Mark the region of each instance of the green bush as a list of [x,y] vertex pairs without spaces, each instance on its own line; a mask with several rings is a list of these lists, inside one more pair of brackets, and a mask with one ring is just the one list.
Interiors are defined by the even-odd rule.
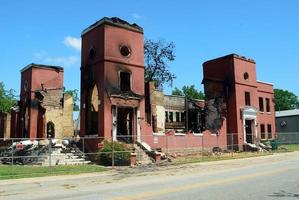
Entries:
[[[109,166],[113,165],[112,164],[112,155],[114,158],[114,165],[117,166],[125,166],[130,165],[130,157],[131,155],[130,150],[124,143],[118,142],[112,142],[105,140],[104,141],[104,145],[103,149],[99,150],[99,151],[96,157],[96,162],[102,165]],[[114,148],[114,152],[113,150]]]

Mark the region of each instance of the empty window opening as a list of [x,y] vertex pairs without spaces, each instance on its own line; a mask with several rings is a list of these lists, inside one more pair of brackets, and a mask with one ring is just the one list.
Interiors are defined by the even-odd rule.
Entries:
[[169,118],[167,110],[165,113],[165,121],[168,122],[169,122]]
[[189,131],[193,132],[194,133],[198,133],[202,132],[202,127],[201,114],[200,110],[196,109],[190,109],[188,112],[188,127]]
[[131,89],[131,82],[130,77],[131,79],[131,74],[127,72],[120,72],[120,90],[123,91],[130,91]]
[[96,54],[95,49],[92,47],[89,51],[89,55],[88,53],[89,59],[93,60],[95,58]]
[[272,128],[271,124],[269,124],[267,125],[268,133],[268,139],[272,139]]
[[263,124],[260,125],[261,139],[265,139],[265,125]]
[[259,97],[259,110],[260,112],[264,112],[264,101],[262,97]]
[[98,116],[99,104],[98,89],[96,85],[96,84],[92,87],[91,87],[88,93],[87,101],[86,104],[87,104],[86,109],[86,120],[87,130],[86,134],[92,135],[93,134],[97,134],[98,132]]
[[266,98],[266,112],[270,112],[271,111],[270,108],[270,99],[268,98]]
[[249,79],[249,75],[246,71],[244,74],[245,75],[243,75],[245,80],[248,80]]
[[129,57],[131,54],[131,49],[127,46],[124,45],[120,47],[120,51],[121,55],[125,57]]
[[246,106],[250,106],[251,105],[250,92],[245,92],[245,104]]
[[176,122],[180,122],[180,112],[176,112]]
[[185,112],[181,112],[181,122],[185,122]]
[[21,122],[22,130],[21,137],[24,138],[28,138],[29,136],[29,117],[30,109],[29,105],[26,105],[25,108],[25,110],[22,116]]
[[47,138],[54,138],[55,136],[55,124],[51,121],[47,123]]
[[173,112],[169,112],[169,122],[173,122]]

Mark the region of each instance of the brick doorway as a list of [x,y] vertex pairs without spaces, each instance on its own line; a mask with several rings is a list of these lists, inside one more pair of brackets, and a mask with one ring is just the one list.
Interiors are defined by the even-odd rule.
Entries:
[[117,140],[122,141],[127,143],[131,143],[135,140],[133,140],[134,126],[134,109],[130,107],[117,107]]

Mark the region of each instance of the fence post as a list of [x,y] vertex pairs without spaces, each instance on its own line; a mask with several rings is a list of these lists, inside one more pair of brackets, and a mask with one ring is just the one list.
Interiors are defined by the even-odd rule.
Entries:
[[14,149],[13,142],[14,144],[14,139],[12,139],[12,149],[11,160],[12,158],[11,162],[12,160],[11,165],[13,165],[14,159]]
[[167,155],[169,155],[168,141],[168,136],[169,135],[165,134],[166,138],[166,147]]
[[49,167],[51,167],[52,163],[51,162],[51,158],[52,144],[52,140],[53,139],[49,138]]
[[201,148],[202,162],[204,159],[204,134],[202,134],[202,146],[201,144],[202,148]]
[[114,162],[114,140],[112,137],[112,167],[114,168],[115,163]]
[[83,137],[82,140],[82,148],[83,154],[85,157],[85,137]]
[[[85,143],[84,145],[85,141],[85,137],[83,137],[82,140],[82,150],[84,161],[86,159],[85,152]],[[84,164],[85,166],[85,161]]]
[[235,134],[231,133],[232,137],[231,135],[231,142],[232,140],[231,145],[231,153],[233,154],[231,154],[233,158],[234,154],[233,156],[234,146],[234,135]]

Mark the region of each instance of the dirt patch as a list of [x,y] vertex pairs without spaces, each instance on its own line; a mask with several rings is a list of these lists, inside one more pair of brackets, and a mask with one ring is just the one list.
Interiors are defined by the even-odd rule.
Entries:
[[78,186],[68,184],[65,184],[62,186],[66,189],[73,189],[77,187]]

